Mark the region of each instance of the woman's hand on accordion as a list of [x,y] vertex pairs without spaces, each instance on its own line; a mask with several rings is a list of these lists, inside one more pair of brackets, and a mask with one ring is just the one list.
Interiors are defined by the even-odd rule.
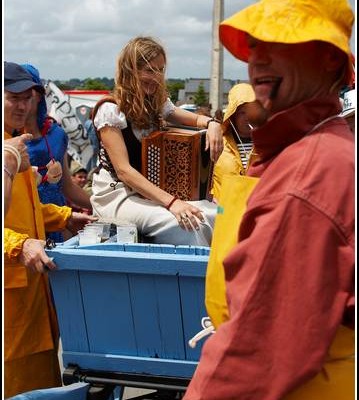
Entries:
[[206,134],[206,150],[210,149],[210,157],[213,162],[217,161],[223,150],[223,137],[222,128],[221,124],[213,120],[208,124],[208,128]]
[[170,206],[169,210],[176,218],[178,222],[182,229],[189,230],[199,230],[199,222],[204,222],[204,218],[201,210],[197,207],[193,206],[186,202],[179,199],[175,199],[177,200]]

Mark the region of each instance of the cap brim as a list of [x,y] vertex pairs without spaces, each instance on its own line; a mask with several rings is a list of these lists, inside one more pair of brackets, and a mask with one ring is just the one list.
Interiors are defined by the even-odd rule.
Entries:
[[31,81],[27,80],[21,80],[23,81],[19,81],[9,84],[5,85],[4,89],[12,93],[21,93],[30,89],[34,89],[38,91],[44,95],[45,91],[43,87]]

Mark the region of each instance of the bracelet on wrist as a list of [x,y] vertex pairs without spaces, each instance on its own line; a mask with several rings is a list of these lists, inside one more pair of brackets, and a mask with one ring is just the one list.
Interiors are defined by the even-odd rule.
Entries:
[[3,168],[5,173],[9,176],[12,181],[13,181],[14,177],[14,173],[13,175],[8,168],[4,165],[4,166]]
[[174,196],[173,198],[167,206],[164,207],[168,210],[170,209],[170,208],[177,199],[178,201],[178,198]]
[[4,144],[4,151],[7,151],[12,154],[15,158],[17,162],[16,172],[18,172],[20,168],[21,162],[21,156],[19,151],[13,146],[8,144]]
[[208,129],[209,125],[211,122],[215,122],[219,124],[221,124],[221,121],[213,117],[211,119],[207,120],[206,129]]

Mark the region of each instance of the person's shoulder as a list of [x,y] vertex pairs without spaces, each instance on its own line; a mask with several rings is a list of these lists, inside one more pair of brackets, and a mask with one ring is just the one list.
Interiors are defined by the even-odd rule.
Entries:
[[113,114],[118,115],[120,114],[120,110],[118,108],[117,104],[112,102],[104,101],[106,102],[102,102],[96,110],[95,116],[94,120],[96,120],[96,117],[101,114],[105,114],[105,115],[109,114],[111,115]]
[[343,118],[338,118],[333,121],[330,126],[324,128],[320,131],[318,131],[317,156],[319,158],[326,158],[334,160],[339,163],[347,158],[349,159],[354,156],[355,146],[354,136]]
[[98,100],[93,110],[93,115],[96,115],[96,113],[100,107],[104,104],[109,104],[111,103],[117,105],[117,103],[114,97],[110,95],[107,95]]
[[52,124],[49,130],[48,134],[52,136],[56,136],[57,140],[61,138],[59,137],[68,138],[68,136],[66,132],[62,126],[55,120],[53,120]]

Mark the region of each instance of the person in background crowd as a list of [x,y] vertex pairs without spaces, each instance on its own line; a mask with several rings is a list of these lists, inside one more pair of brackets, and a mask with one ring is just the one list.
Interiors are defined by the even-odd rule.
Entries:
[[269,400],[301,400],[305,399],[348,400],[354,398],[355,335],[354,330],[355,194],[354,137],[347,124],[340,116],[339,90],[352,78],[350,39],[354,16],[347,0],[260,0],[220,23],[219,34],[222,44],[237,58],[248,63],[249,78],[258,102],[262,106],[261,115],[253,116],[249,122],[258,127],[251,132],[257,155],[246,174],[259,179],[247,201],[247,207],[240,224],[237,242],[223,262],[229,318],[221,323],[204,345],[198,366],[185,395],[184,400],[252,399]]
[[[30,390],[62,385],[57,352],[58,348],[58,332],[55,311],[52,303],[46,271],[57,266],[45,253],[45,231],[57,231],[66,227],[74,234],[87,223],[97,219],[80,213],[72,213],[69,207],[60,207],[53,204],[41,204],[32,167],[14,175],[11,201],[4,220],[4,293],[4,394],[6,398]],[[42,86],[32,81],[31,75],[18,64],[4,61],[4,140],[9,140],[23,130],[27,116],[32,106],[33,91],[43,91]],[[17,137],[18,143],[28,139],[29,135]],[[20,146],[21,156],[24,152],[23,145]]]
[[98,160],[99,148],[99,143],[97,135],[96,129],[93,124],[93,109],[91,109],[89,114],[89,118],[85,121],[84,126],[93,149],[93,155],[89,161],[86,167],[87,171],[91,171],[96,168]]
[[[86,168],[76,161],[72,159],[70,168],[71,174],[71,178],[74,184],[85,190],[90,197],[92,193],[91,189],[91,185],[89,185],[88,174]],[[68,199],[67,200],[67,205],[72,208],[73,211],[82,212],[89,214],[91,214],[91,209],[87,209],[80,206]]]
[[88,174],[87,169],[77,162],[75,166],[71,168],[71,178],[74,184],[78,185],[79,187],[84,188],[87,183],[88,179]]
[[95,213],[100,217],[115,220],[123,218],[136,225],[140,234],[157,243],[210,245],[213,221],[216,213],[216,206],[206,200],[191,202],[182,201],[156,186],[141,174],[141,139],[152,132],[161,128],[163,121],[175,124],[207,128],[207,148],[213,161],[217,160],[223,149],[223,141],[220,123],[213,118],[193,113],[174,106],[168,97],[165,85],[166,54],[162,46],[151,37],[136,37],[125,46],[118,59],[113,99],[106,98],[99,102],[95,108],[94,124],[98,132],[100,140],[100,172],[93,175],[91,204]]
[[218,200],[221,186],[222,179],[226,175],[245,175],[250,162],[253,158],[252,150],[253,146],[251,136],[251,132],[253,128],[248,122],[247,111],[255,100],[255,94],[251,86],[246,83],[240,83],[231,88],[228,97],[228,105],[223,118],[224,132],[224,150],[214,166],[213,173],[213,179],[212,192],[214,201]]
[[[67,156],[68,136],[60,125],[47,114],[47,108],[44,91],[36,91],[32,100],[32,108],[26,120],[25,127],[26,131],[33,135],[33,140],[27,143],[30,160],[32,166],[37,166],[41,179],[38,188],[41,202],[44,204],[52,203],[60,206],[66,205],[66,199],[88,210],[92,210],[89,195],[77,185],[73,183],[68,167]],[[42,86],[39,72],[37,68],[30,64],[23,64],[22,67],[31,75],[34,82]],[[51,232],[46,235],[56,242],[62,242],[64,237],[62,232]],[[56,168],[58,173],[54,176],[51,172]]]
[[88,194],[90,197],[92,194],[92,178],[94,173],[97,173],[99,168],[97,167],[88,172],[86,168],[82,166],[79,162],[75,160],[71,160],[70,167],[71,174],[73,182],[83,188]]

